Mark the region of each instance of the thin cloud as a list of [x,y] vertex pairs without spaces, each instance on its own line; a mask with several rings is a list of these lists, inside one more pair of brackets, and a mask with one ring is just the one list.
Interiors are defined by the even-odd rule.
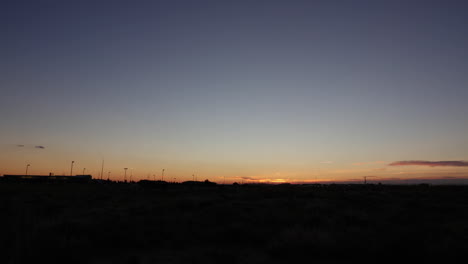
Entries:
[[464,167],[468,167],[468,161],[430,161],[414,160],[411,160],[407,161],[398,161],[388,164],[390,166],[420,166],[439,167],[445,166]]
[[41,145],[24,144],[15,144],[15,147],[19,148],[30,149],[34,149],[32,148],[39,149],[45,149],[45,146]]

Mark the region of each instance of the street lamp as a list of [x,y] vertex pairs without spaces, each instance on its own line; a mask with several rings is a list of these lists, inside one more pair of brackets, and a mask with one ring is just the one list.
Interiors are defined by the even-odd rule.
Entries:
[[71,161],[71,165],[70,176],[72,176],[73,167],[74,161]]
[[28,174],[28,169],[30,165],[31,164],[27,164],[26,167],[26,177]]
[[82,176],[83,175],[85,175],[85,169],[87,168],[83,168]]
[[108,177],[107,179],[109,182],[110,178],[110,173],[112,172],[108,171]]
[[125,172],[124,176],[124,180],[126,183],[126,177],[127,169],[129,168],[124,168]]
[[162,181],[164,181],[164,173],[165,169],[162,169]]

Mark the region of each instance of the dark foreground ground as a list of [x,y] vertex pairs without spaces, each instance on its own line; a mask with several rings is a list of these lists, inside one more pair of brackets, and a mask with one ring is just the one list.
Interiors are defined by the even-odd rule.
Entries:
[[468,186],[405,186],[359,185],[296,186],[292,185],[262,186],[195,186],[169,185],[165,187],[139,184],[48,184],[0,183],[0,263],[141,263],[356,263],[393,263],[408,260],[418,261],[439,260],[447,263],[464,262],[468,252]]

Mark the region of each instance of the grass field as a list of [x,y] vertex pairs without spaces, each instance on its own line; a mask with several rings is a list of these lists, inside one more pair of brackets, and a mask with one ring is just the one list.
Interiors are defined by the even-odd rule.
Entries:
[[0,183],[0,246],[1,250],[0,263],[31,263],[40,261],[46,263],[303,263],[393,263],[408,260],[418,261],[438,260],[450,263],[465,255],[468,249],[468,186],[445,186],[411,185],[406,186],[374,185],[249,185],[228,186],[212,185],[189,186],[180,184],[161,185],[139,184],[52,184]]

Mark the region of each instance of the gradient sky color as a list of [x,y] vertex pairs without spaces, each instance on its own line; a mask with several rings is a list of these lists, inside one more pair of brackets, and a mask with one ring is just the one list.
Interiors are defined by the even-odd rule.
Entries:
[[198,178],[222,182],[225,176],[229,182],[252,179],[266,181],[303,181],[360,179],[368,174],[388,178],[468,176],[468,167],[388,166],[392,162],[409,160],[448,161],[468,160],[468,15],[467,1],[274,1],[222,1],[168,1],[7,0],[2,2],[1,14],[0,107],[0,173],[23,173],[28,163],[30,174],[69,174],[72,159],[76,174],[83,169],[97,177],[101,170],[101,160],[105,158],[105,176],[109,170],[113,179],[123,179],[124,167],[130,167],[135,179],[160,177],[162,168],[166,169],[167,179],[188,180],[195,174]]

